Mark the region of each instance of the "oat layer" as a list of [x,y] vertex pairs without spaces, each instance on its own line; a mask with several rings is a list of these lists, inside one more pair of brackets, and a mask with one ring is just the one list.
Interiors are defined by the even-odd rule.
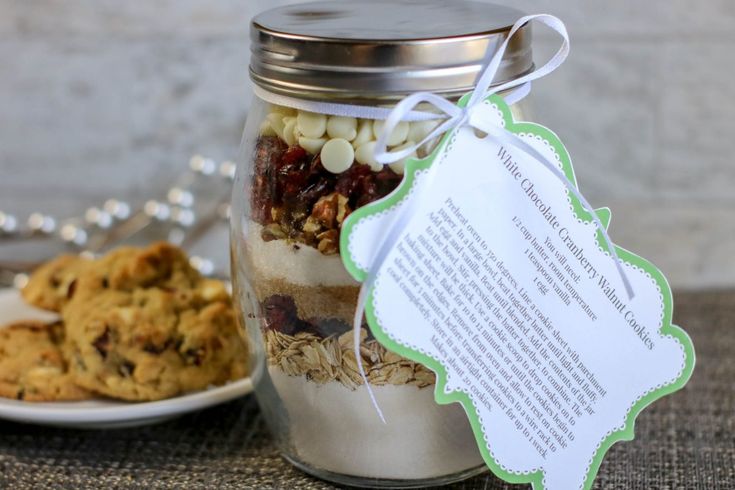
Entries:
[[[265,334],[268,364],[274,366],[279,366],[289,376],[305,376],[310,380],[320,384],[335,381],[353,389],[363,384],[358,368],[353,347],[353,331],[341,335],[324,338],[305,332],[289,335],[268,329]],[[361,356],[367,377],[371,385],[411,385],[421,388],[433,385],[435,381],[435,374],[423,365],[404,358],[388,350],[375,340],[366,340],[367,334],[366,329],[361,329]]]

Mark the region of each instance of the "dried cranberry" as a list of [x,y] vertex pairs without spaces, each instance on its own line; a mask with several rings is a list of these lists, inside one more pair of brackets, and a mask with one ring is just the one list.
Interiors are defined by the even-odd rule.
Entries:
[[312,183],[311,183],[300,191],[297,197],[298,201],[310,210],[320,197],[330,194],[335,183],[330,179],[320,179]]
[[313,327],[313,333],[324,338],[334,335],[340,335],[351,330],[352,326],[336,318],[314,318],[309,322]]
[[386,166],[381,171],[376,174],[375,178],[379,193],[381,198],[387,195],[398,187],[402,179],[402,176],[394,172],[393,170]]
[[354,163],[347,171],[340,174],[334,189],[341,194],[348,197],[353,205],[357,199],[357,196],[354,195],[361,185],[363,180],[372,176],[373,172],[368,165]]
[[251,207],[253,219],[264,224],[272,223],[271,210],[280,196],[276,185],[275,172],[279,166],[283,156],[289,147],[277,137],[269,136],[262,136],[257,140],[254,159],[254,174],[252,182]]
[[107,357],[108,352],[110,348],[110,338],[111,332],[109,326],[106,326],[104,332],[99,336],[92,342],[93,347],[94,347],[103,359]]
[[269,297],[264,301],[263,305],[266,327],[270,329],[278,331],[285,334],[293,335],[297,330],[300,325],[300,321],[297,315],[297,308],[292,297],[284,295],[274,295]]
[[306,150],[299,146],[292,146],[288,147],[281,160],[281,165],[291,165],[301,163],[308,155]]
[[136,366],[134,362],[124,359],[118,366],[118,373],[124,377],[128,377],[132,376]]
[[382,197],[378,191],[378,187],[373,176],[371,179],[366,178],[362,180],[361,185],[359,196],[356,201],[355,206],[357,208],[361,207]]

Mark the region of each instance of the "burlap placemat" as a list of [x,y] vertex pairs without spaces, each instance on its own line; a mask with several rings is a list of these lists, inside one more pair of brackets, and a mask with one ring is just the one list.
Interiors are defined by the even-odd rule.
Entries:
[[[108,431],[75,431],[30,426],[0,422],[0,486],[13,489],[48,488],[284,488],[320,489],[333,487],[301,473],[282,460],[273,446],[254,400],[248,398],[151,427]],[[646,409],[637,421],[635,441],[614,445],[603,464],[595,485],[596,489],[627,489],[646,490],[735,489],[735,292],[678,294],[675,320],[687,328],[693,338],[698,356],[698,364],[692,380],[686,388]],[[449,488],[495,490],[525,487],[504,484],[491,475],[484,475]]]

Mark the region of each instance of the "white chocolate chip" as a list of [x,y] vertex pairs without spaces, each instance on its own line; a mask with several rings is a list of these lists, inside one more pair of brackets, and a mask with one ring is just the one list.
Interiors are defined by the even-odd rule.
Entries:
[[360,146],[372,140],[373,138],[373,128],[372,120],[364,119],[359,119],[356,137],[352,141],[353,146],[356,150]]
[[[409,122],[402,121],[397,124],[395,128],[389,136],[386,142],[388,147],[398,145],[406,141],[409,129]],[[379,138],[385,124],[385,121],[377,120],[373,122],[373,132],[376,139]]]
[[327,116],[321,114],[302,111],[299,111],[297,117],[298,130],[305,136],[309,138],[321,138],[326,131],[327,123]]
[[136,316],[133,308],[129,307],[118,307],[115,311],[124,324],[131,325],[135,323]]
[[378,172],[383,169],[383,165],[377,162],[374,157],[374,152],[377,141],[370,141],[365,143],[358,147],[355,153],[355,159],[360,163],[369,165],[372,171]]
[[283,139],[284,124],[282,115],[277,113],[269,113],[266,117],[272,128],[276,134],[280,139]]
[[347,140],[340,138],[335,138],[326,142],[322,148],[321,153],[321,162],[325,169],[333,173],[340,173],[350,168],[355,158],[355,152],[352,146]]
[[284,116],[289,116],[296,117],[296,110],[292,108],[288,107],[271,104],[270,107],[270,112],[280,114]]
[[283,140],[290,146],[296,145],[297,139],[295,135],[295,131],[297,123],[296,119],[291,117],[285,117],[284,120],[285,125],[283,131]]
[[320,152],[322,148],[327,141],[327,138],[307,138],[302,136],[298,138],[298,142],[301,147],[307,151],[312,154],[316,154]]
[[265,119],[260,126],[259,130],[259,134],[262,136],[276,136],[276,132],[273,129],[269,121]]
[[294,140],[298,142],[299,138],[303,137],[303,134],[299,131],[298,126],[298,124],[296,124],[295,123],[293,132],[294,138]]
[[426,121],[419,121],[411,122],[409,131],[406,139],[416,142],[420,142],[427,136],[440,124],[440,120],[428,120]]
[[[412,158],[416,158],[417,156],[416,150],[412,153],[400,160],[389,164],[389,166],[396,174],[402,175],[404,172],[406,161]],[[408,141],[402,145],[392,148],[391,151],[399,151],[410,147],[416,144],[414,141]]]
[[342,138],[351,142],[357,135],[357,119],[351,117],[333,116],[328,118],[327,127],[327,133],[330,138]]

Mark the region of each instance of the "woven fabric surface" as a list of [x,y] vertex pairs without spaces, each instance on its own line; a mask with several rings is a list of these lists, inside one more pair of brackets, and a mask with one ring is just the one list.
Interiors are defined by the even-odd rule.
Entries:
[[[158,425],[132,429],[97,431],[66,430],[0,422],[0,487],[16,489],[45,488],[247,488],[325,489],[334,487],[299,472],[279,457],[252,396],[241,400],[189,415]],[[692,335],[698,358],[694,375],[687,387],[645,409],[637,421],[635,441],[616,443],[603,461],[594,489],[675,490],[704,490],[735,489],[735,292],[710,292],[706,293],[681,293],[676,296],[675,320]],[[487,473],[448,488],[472,490],[522,489],[526,487],[505,484]]]

